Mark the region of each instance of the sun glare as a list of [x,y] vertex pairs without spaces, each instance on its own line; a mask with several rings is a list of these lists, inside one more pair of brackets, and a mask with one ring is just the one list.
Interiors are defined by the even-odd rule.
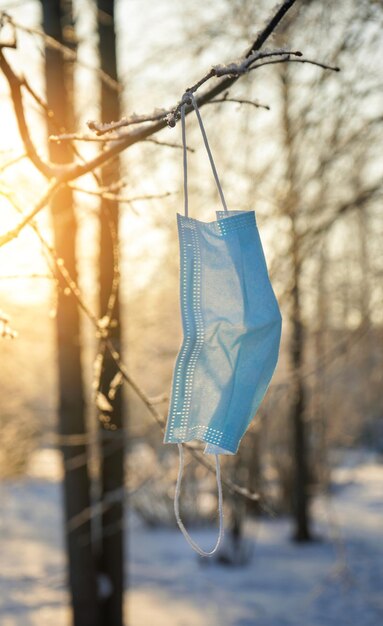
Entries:
[[[49,270],[42,252],[41,246],[32,228],[25,228],[14,240],[7,243],[0,248],[0,291],[4,298],[23,303],[40,300],[46,298],[49,292]],[[1,235],[14,227],[20,219],[16,197],[16,192],[1,184],[0,189],[0,229]],[[44,221],[43,216],[40,222]]]

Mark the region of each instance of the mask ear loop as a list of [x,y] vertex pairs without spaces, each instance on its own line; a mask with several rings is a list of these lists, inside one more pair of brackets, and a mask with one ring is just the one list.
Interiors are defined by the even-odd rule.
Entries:
[[181,106],[181,120],[182,134],[183,156],[184,189],[185,216],[188,217],[188,193],[187,170],[187,158],[186,135],[185,109],[187,104],[192,103],[196,113],[201,132],[212,170],[223,207],[226,213],[228,210],[224,195],[210,148],[205,130],[199,110],[195,97],[191,92],[186,92],[183,97],[183,103]]
[[176,520],[179,527],[186,540],[189,544],[200,556],[209,557],[215,554],[218,550],[224,536],[223,510],[222,484],[221,480],[219,455],[215,453],[216,471],[216,476],[218,491],[219,530],[218,538],[214,548],[210,551],[204,551],[190,536],[181,519],[179,509],[179,501],[184,465],[184,453],[182,444],[177,444],[179,452],[179,469],[175,491],[174,504],[174,508]]
[[188,216],[188,191],[187,168],[187,158],[186,135],[185,111],[186,103],[181,106],[181,120],[182,134],[183,156],[183,167],[184,189],[184,213],[187,218]]

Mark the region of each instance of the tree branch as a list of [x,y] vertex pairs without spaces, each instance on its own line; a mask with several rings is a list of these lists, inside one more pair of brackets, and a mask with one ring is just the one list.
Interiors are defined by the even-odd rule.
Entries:
[[316,227],[312,227],[308,230],[303,232],[300,236],[303,243],[307,242],[307,246],[311,248],[319,237],[328,233],[339,217],[346,215],[351,211],[363,209],[368,202],[372,199],[377,198],[383,194],[382,186],[380,184],[364,189],[354,198],[341,204],[331,216],[324,222]]
[[102,189],[88,190],[71,184],[70,186],[72,190],[89,195],[104,198],[104,199],[121,203],[126,203],[130,204],[139,201],[144,201],[162,199],[170,196],[174,194],[174,192],[165,192],[161,194],[150,194],[138,196],[126,197],[109,191],[105,191]]
[[252,106],[256,108],[262,108],[266,110],[270,110],[270,106],[261,103],[255,100],[251,100],[240,98],[231,98],[227,97],[228,92],[221,98],[216,98],[209,101],[204,104],[208,104],[225,103],[227,102],[232,103],[236,103],[241,105],[244,104]]
[[12,100],[21,138],[23,142],[27,155],[35,166],[42,174],[48,178],[54,177],[55,172],[54,168],[39,156],[31,139],[28,127],[26,122],[22,97],[21,89],[23,82],[13,71],[5,58],[2,50],[0,48],[0,68],[3,72],[6,78],[10,88]]
[[33,220],[33,219],[48,203],[57,189],[60,187],[61,183],[57,179],[53,178],[46,188],[43,194],[32,210],[23,217],[17,226],[10,230],[0,237],[0,247],[4,245],[12,240],[17,237],[23,228]]
[[[0,237],[0,246],[15,238],[22,229],[48,202],[55,190],[61,185],[72,181],[96,169],[134,144],[147,139],[167,126],[169,119],[163,119],[163,111],[156,110],[149,123],[145,127],[140,126],[116,141],[111,142],[108,148],[89,161],[84,163],[68,164],[53,168],[40,159],[31,141],[25,121],[21,93],[21,82],[13,72],[0,51],[0,67],[3,71],[10,85],[16,113],[22,138],[28,154],[38,169],[49,178],[55,177],[41,198],[29,214],[25,216],[18,226]],[[261,58],[255,54],[262,46],[290,8],[294,5],[296,0],[285,0],[262,31],[258,35],[253,44],[244,55],[248,66],[255,62],[255,60]],[[231,75],[228,71],[228,76],[200,95],[197,105],[202,106],[232,86],[238,79],[240,75]],[[209,73],[191,88],[194,92],[212,77],[217,77],[216,70],[212,69]],[[175,119],[181,105],[182,99],[171,113]],[[262,58],[276,54],[281,54],[281,51],[263,53]],[[186,114],[191,113],[192,107],[186,107]],[[142,120],[148,122],[148,119]]]

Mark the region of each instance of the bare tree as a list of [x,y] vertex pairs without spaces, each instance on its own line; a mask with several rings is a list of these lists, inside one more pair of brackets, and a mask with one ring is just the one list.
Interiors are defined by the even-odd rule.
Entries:
[[[112,384],[118,380],[119,368],[102,340],[101,349],[103,358],[99,389],[102,394],[108,398],[112,408],[105,416],[101,415],[100,426],[101,452],[100,456],[101,472],[101,501],[107,501],[111,493],[120,492],[124,489],[124,466],[126,435],[127,431],[124,421],[122,390],[120,383]],[[99,263],[100,285],[100,317],[107,320],[108,336],[120,354],[122,350],[119,287],[119,202],[105,197],[100,198],[100,244]],[[123,626],[124,558],[124,499],[118,498],[103,512],[100,563],[101,572],[107,576],[111,584],[111,593],[101,602],[101,624],[106,625]],[[97,0],[98,20],[100,67],[103,72],[117,82],[116,38],[115,33],[115,1]],[[101,122],[106,123],[120,119],[119,90],[101,80]],[[110,188],[120,180],[118,157],[108,162],[102,169],[101,180],[103,187]]]
[[[317,289],[324,289],[324,269],[330,265],[323,260],[323,243],[331,230],[354,211],[358,211],[360,220],[365,224],[367,207],[382,195],[382,186],[379,176],[368,177],[366,164],[374,161],[373,144],[366,141],[371,132],[378,132],[382,120],[381,111],[375,112],[372,103],[380,88],[374,69],[366,60],[373,52],[378,35],[377,24],[369,3],[359,4],[350,0],[344,15],[341,8],[328,3],[310,3],[290,20],[286,20],[282,36],[297,40],[303,46],[310,24],[316,23],[318,38],[331,29],[331,43],[326,54],[342,66],[342,73],[336,81],[324,81],[324,76],[301,72],[298,91],[296,78],[287,65],[279,68],[281,111],[279,121],[279,138],[285,166],[279,171],[279,164],[274,164],[274,170],[280,172],[283,190],[279,197],[277,213],[289,224],[284,268],[281,272],[288,286],[286,301],[289,325],[291,374],[290,413],[293,458],[291,492],[295,524],[294,536],[297,541],[308,541],[311,537],[309,507],[314,481],[314,467],[312,461],[312,428],[308,422],[310,401],[305,372],[309,336],[318,325],[317,319],[311,320],[307,313],[313,281],[318,276]],[[366,263],[363,228],[359,234],[364,267]],[[319,293],[319,317],[323,326],[324,304]],[[362,301],[366,304],[366,281],[362,281]],[[317,335],[317,355],[322,353],[321,336]],[[327,317],[331,312],[331,302],[326,301]],[[369,35],[366,40],[364,27],[369,24]],[[369,107],[373,113],[370,117],[364,114]]]
[[[97,585],[92,548],[90,519],[80,526],[71,530],[69,522],[91,506],[90,493],[90,483],[87,461],[88,448],[86,442],[82,445],[69,445],[67,439],[62,448],[64,467],[64,508],[69,567],[69,579],[73,610],[73,622],[75,626],[94,626],[97,622]],[[75,436],[85,437],[87,430],[85,418],[84,388],[81,359],[81,342],[79,311],[77,301],[60,272],[56,271],[58,284],[56,325],[58,374],[59,416],[59,433],[65,438]],[[73,103],[71,98],[73,74],[72,64],[65,62],[60,51],[46,46],[45,55],[45,65],[47,105],[53,114],[46,117],[49,135],[73,124]],[[73,278],[77,283],[76,247],[77,224],[74,210],[72,190],[65,184],[50,199],[55,252]],[[59,0],[42,0],[44,29],[47,35],[64,45],[63,28],[65,18],[70,18],[72,6],[69,2],[64,3]],[[70,146],[50,143],[50,156],[54,163],[64,166],[72,161]],[[80,454],[86,460],[79,465],[73,462]]]

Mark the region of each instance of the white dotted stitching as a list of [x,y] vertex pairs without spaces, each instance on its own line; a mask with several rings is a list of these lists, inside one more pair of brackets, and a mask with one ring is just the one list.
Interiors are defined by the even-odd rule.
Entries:
[[[203,346],[204,338],[203,318],[201,308],[201,260],[200,247],[194,222],[181,222],[181,237],[183,244],[183,260],[181,301],[185,322],[185,335],[182,348],[176,364],[174,394],[171,413],[169,417],[169,423],[167,439],[174,437],[174,423],[177,415],[182,415],[178,430],[180,439],[186,436],[188,431],[187,422],[190,412],[194,374],[198,358]],[[192,325],[189,319],[186,290],[188,257],[186,251],[186,246],[193,246],[194,254],[192,260],[193,267],[192,282],[192,308],[194,312],[195,340],[185,372],[184,397],[182,410],[178,411],[181,398],[180,393],[185,357],[191,346],[191,331]],[[184,230],[185,226],[191,230],[192,244],[187,243]]]
[[221,234],[224,236],[230,232],[245,228],[252,224],[255,225],[255,218],[254,213],[244,213],[246,214],[236,216],[232,216],[228,218],[223,218],[218,221],[218,226]]
[[174,437],[174,423],[177,415],[182,414],[184,411],[177,411],[180,398],[180,386],[182,379],[182,372],[186,355],[190,348],[191,343],[190,330],[190,323],[188,313],[186,291],[185,287],[187,282],[187,255],[186,251],[185,222],[181,222],[181,226],[180,233],[182,244],[183,253],[182,258],[182,269],[181,282],[182,286],[181,293],[181,305],[185,322],[185,333],[182,346],[176,365],[174,375],[174,397],[172,392],[173,401],[171,413],[169,416],[168,439]]

